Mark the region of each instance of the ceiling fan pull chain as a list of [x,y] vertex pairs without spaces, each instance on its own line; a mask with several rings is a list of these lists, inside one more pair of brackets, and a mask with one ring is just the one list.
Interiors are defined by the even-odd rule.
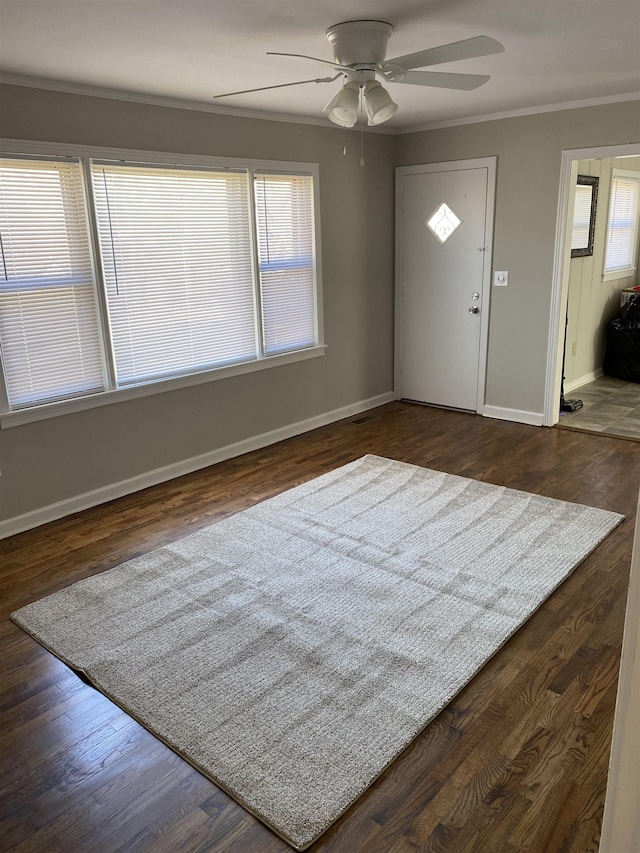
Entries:
[[363,116],[363,90],[360,86],[360,121],[361,151],[360,166],[364,167],[365,165],[363,145],[363,125],[364,121]]

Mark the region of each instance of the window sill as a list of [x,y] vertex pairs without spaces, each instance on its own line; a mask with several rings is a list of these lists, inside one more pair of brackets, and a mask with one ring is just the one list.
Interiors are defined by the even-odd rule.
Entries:
[[290,363],[306,360],[324,355],[326,346],[319,345],[305,349],[234,365],[131,387],[108,391],[0,414],[0,428],[7,428],[111,404],[201,384],[257,371]]
[[602,280],[603,282],[616,281],[624,278],[635,277],[636,273],[636,266],[623,269],[621,269],[603,273]]

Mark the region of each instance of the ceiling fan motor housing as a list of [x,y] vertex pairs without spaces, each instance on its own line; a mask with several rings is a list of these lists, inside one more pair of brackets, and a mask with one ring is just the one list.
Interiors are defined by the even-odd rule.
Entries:
[[332,47],[335,61],[340,65],[349,66],[375,66],[383,62],[386,55],[388,41],[393,32],[393,26],[386,22],[365,20],[344,22],[332,26],[326,31],[326,36]]

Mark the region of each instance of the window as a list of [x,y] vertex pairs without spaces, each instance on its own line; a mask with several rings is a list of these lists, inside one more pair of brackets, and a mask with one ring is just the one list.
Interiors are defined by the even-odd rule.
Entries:
[[635,274],[638,245],[638,223],[640,215],[640,174],[613,169],[612,177],[605,249],[605,259],[603,281],[611,280],[629,276]]
[[271,354],[311,345],[315,334],[315,274],[312,188],[310,176],[289,176],[260,174],[255,179],[255,197],[257,220],[259,269],[262,298],[263,345],[266,353]]
[[102,390],[104,386],[91,255],[88,240],[80,168],[77,162],[2,160],[0,164],[0,247],[2,258],[0,274],[0,336],[7,402],[11,408],[45,403],[61,397],[72,397]]
[[133,166],[93,162],[91,172],[98,228],[104,286],[106,295],[117,384],[120,386],[257,358],[254,322],[254,293],[247,179],[245,174],[228,174],[197,170]]
[[145,393],[322,353],[317,292],[314,168],[297,174],[193,157],[180,164],[88,155],[63,157],[9,156],[0,161],[0,332],[4,425],[19,421],[11,416],[30,410],[38,416],[72,410]]

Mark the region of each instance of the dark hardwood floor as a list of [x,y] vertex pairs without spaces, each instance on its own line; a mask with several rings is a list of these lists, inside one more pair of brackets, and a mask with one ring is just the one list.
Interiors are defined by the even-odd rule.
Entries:
[[390,403],[359,424],[343,421],[0,542],[1,636],[0,695],[0,851],[99,851],[214,851],[218,853],[287,853],[287,845],[8,620],[10,612],[26,603],[202,527],[362,455],[370,452],[472,478],[625,513],[627,518],[567,580],[436,719],[310,850],[315,853],[412,853],[426,850],[447,853],[583,853],[597,850],[604,798],[640,468],[640,444],[615,438],[514,424],[407,404]]

